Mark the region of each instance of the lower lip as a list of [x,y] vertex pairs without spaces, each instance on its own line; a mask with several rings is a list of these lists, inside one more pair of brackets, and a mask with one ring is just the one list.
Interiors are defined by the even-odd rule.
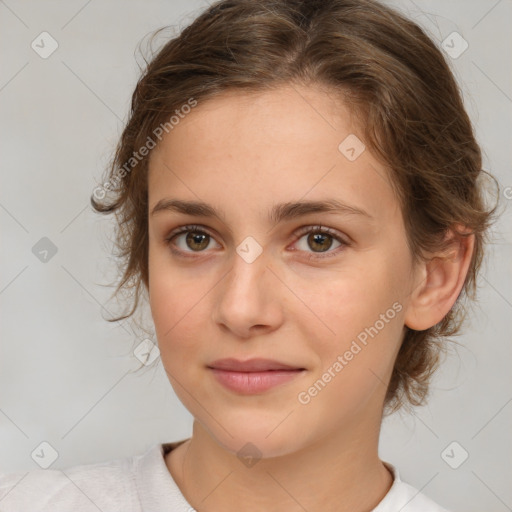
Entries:
[[303,373],[306,370],[280,370],[256,372],[239,372],[222,370],[211,368],[211,370],[218,381],[227,388],[233,391],[246,394],[252,394],[261,393],[292,380]]

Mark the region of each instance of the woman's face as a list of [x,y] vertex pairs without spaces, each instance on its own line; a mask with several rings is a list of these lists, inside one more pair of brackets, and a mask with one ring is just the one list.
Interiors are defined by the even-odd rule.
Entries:
[[[257,94],[230,93],[199,104],[170,131],[151,155],[149,177],[149,298],[162,361],[175,392],[197,421],[223,446],[234,453],[250,441],[265,456],[276,456],[297,451],[330,434],[357,431],[359,436],[379,423],[386,388],[403,334],[409,296],[414,288],[414,273],[399,204],[391,188],[386,171],[361,144],[347,109],[320,90],[287,86],[274,91]],[[284,373],[282,382],[267,389],[257,388],[262,380],[246,377],[252,388],[229,388],[216,377],[222,375],[209,367],[223,357],[245,361],[255,358],[269,359],[303,370]],[[217,215],[211,215],[203,209],[161,208],[152,213],[156,205],[165,206],[165,201],[202,202]],[[323,211],[288,204],[330,201],[341,205],[339,210]],[[178,228],[188,226],[188,231],[172,236]]]

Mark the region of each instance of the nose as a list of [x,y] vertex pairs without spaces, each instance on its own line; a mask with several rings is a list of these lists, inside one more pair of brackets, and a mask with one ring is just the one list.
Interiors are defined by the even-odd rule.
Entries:
[[250,263],[244,260],[238,253],[234,254],[232,266],[216,288],[215,305],[213,311],[213,320],[223,329],[232,333],[237,337],[246,339],[253,336],[271,332],[279,327],[283,321],[282,300],[279,294],[282,289],[282,285],[271,270],[267,267],[269,263],[267,255],[264,250],[256,259]]

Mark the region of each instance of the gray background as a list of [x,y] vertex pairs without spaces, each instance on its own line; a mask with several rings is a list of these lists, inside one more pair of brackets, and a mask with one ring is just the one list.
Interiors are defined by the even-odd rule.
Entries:
[[[162,25],[186,26],[206,5],[204,1],[5,1],[0,1],[1,76],[0,83],[1,133],[2,137],[0,207],[1,237],[0,314],[0,471],[26,471],[39,467],[30,455],[46,440],[59,455],[50,468],[59,469],[72,465],[99,462],[143,452],[155,443],[189,438],[193,419],[175,396],[159,361],[157,369],[132,373],[140,364],[131,350],[144,337],[132,331],[128,323],[108,324],[104,318],[119,311],[106,284],[116,275],[110,240],[110,221],[91,212],[88,196],[100,181],[122,128],[142,58],[135,53],[140,40]],[[512,0],[433,1],[403,0],[391,2],[421,24],[439,44],[455,30],[470,44],[459,58],[448,58],[465,95],[466,104],[484,152],[484,168],[491,170],[502,184],[502,214],[482,277],[479,303],[459,340],[461,347],[451,353],[436,377],[430,404],[411,415],[398,414],[384,421],[381,442],[381,457],[397,465],[404,479],[455,512],[512,510],[511,468],[512,452],[511,320],[512,316],[512,187],[510,156],[512,126],[511,39]],[[42,31],[48,31],[60,46],[44,60],[30,46]],[[38,258],[32,248],[46,236],[58,249],[45,263]],[[449,466],[461,464],[465,451],[470,455],[456,470]]]

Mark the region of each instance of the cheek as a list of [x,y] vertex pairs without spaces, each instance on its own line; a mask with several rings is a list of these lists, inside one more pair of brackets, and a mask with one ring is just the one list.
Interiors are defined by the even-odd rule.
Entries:
[[366,408],[369,401],[385,395],[386,383],[392,370],[397,351],[400,345],[403,321],[402,314],[403,309],[388,278],[381,278],[380,284],[375,278],[384,275],[381,271],[374,273],[350,273],[329,284],[323,300],[318,302],[316,312],[330,329],[325,329],[316,318],[313,323],[304,321],[302,325],[305,339],[309,340],[310,353],[317,355],[317,362],[310,380],[302,391],[302,398],[311,399],[311,411],[321,416],[322,411],[336,403],[335,411],[330,413],[341,423]]
[[186,291],[186,284],[174,281],[171,287],[161,280],[150,291],[150,306],[159,344],[164,347],[170,344],[190,344],[194,334],[198,327],[197,316],[199,299],[196,293]]
[[322,321],[324,326],[316,319],[314,324],[309,324],[308,338],[316,341],[314,348],[321,358],[323,367],[328,368],[335,362],[338,355],[346,354],[351,366],[371,366],[382,372],[392,363],[397,347],[400,343],[403,323],[403,305],[401,301],[405,284],[397,269],[401,268],[394,258],[387,258],[381,254],[379,257],[367,258],[365,263],[358,264],[337,274],[335,279],[326,280],[323,287],[315,287],[314,295],[318,300],[310,301],[310,307]]
[[338,334],[342,334],[349,327],[355,327],[364,328],[368,322],[374,323],[394,302],[400,298],[400,289],[393,265],[386,262],[385,258],[376,255],[363,262],[348,266],[341,272],[331,274],[324,281],[323,286],[316,287],[314,294],[317,298],[316,304],[321,311],[326,323]]
[[189,320],[196,313],[196,308],[200,299],[200,292],[202,288],[188,277],[186,278],[170,265],[163,254],[152,255],[150,251],[149,260],[149,303],[160,349],[163,357],[170,344],[181,343],[182,339],[191,337],[191,326],[197,324]]

